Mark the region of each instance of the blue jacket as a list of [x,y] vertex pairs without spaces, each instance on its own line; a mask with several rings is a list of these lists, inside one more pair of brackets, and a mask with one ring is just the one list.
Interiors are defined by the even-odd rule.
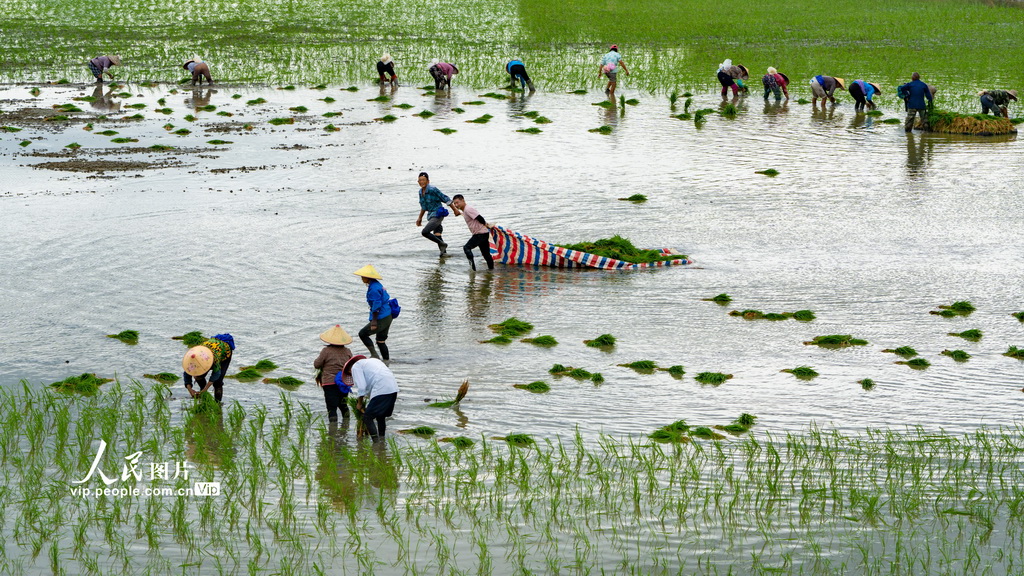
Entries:
[[370,309],[369,321],[378,320],[387,317],[391,315],[390,300],[390,296],[379,281],[373,279],[367,286],[367,290],[366,299]]
[[911,109],[926,109],[925,97],[930,103],[933,99],[931,92],[926,83],[920,80],[914,80],[900,87],[905,90],[908,95],[906,99],[907,107]]
[[435,186],[428,184],[425,191],[421,191],[419,195],[420,208],[432,216],[443,204],[450,204],[451,200],[437,188]]
[[517,60],[513,60],[509,62],[508,62],[506,66],[506,71],[510,73],[511,73],[511,67],[517,65],[521,65],[525,67],[525,64],[521,61]]

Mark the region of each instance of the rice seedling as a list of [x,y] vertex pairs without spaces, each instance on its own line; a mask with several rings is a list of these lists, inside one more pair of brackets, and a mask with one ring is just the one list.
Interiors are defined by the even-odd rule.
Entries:
[[613,130],[611,126],[607,125],[604,125],[587,131],[593,133],[598,133],[604,135],[608,135],[612,134]]
[[457,130],[449,128],[442,128],[433,130],[441,133],[445,135],[449,135],[457,132]]
[[545,393],[550,391],[550,386],[546,382],[540,381],[535,381],[528,384],[514,384],[513,387],[520,389],[526,390],[533,393]]
[[130,104],[125,107],[129,108],[138,109],[142,109],[146,108],[146,104],[142,103],[133,103],[135,104]]
[[172,132],[173,134],[182,136],[187,135],[191,133],[191,131],[185,128],[181,128]]
[[127,344],[134,345],[138,343],[139,332],[135,330],[124,330],[119,333],[106,335],[109,338],[117,339]]
[[797,99],[796,103],[802,105],[810,104],[812,102],[804,98],[800,98],[798,99]]
[[640,360],[629,363],[619,364],[617,365],[621,367],[626,367],[641,373],[653,373],[654,370],[658,368],[655,362],[648,360]]
[[768,169],[757,171],[754,173],[764,175],[770,177],[776,177],[780,172],[773,168],[768,168]]
[[870,110],[864,113],[866,116],[875,117],[881,116],[885,113],[879,110]]
[[1013,313],[1011,315],[1017,319],[1022,322],[1024,322],[1024,311]]
[[864,390],[869,390],[874,389],[875,383],[872,379],[866,378],[859,381],[858,382]]
[[252,106],[264,104],[268,101],[267,100],[261,97],[258,98],[250,100],[247,101],[246,104]]
[[626,99],[624,95],[620,95],[619,98],[619,105],[620,109],[624,112],[626,104]]
[[954,361],[959,362],[966,362],[971,358],[971,354],[967,353],[966,351],[960,350],[950,350],[946,349],[941,352],[941,354],[951,357]]
[[560,375],[568,372],[568,368],[561,364],[555,364],[547,371],[551,374],[556,375]]
[[678,90],[673,89],[671,93],[667,96],[670,104],[670,109],[674,111],[676,107],[677,102],[680,96]]
[[173,373],[162,372],[155,374],[144,374],[143,377],[155,380],[164,384],[170,384],[176,382],[180,377],[180,375]]
[[436,435],[436,430],[432,427],[423,425],[410,429],[399,430],[398,432],[402,434],[409,434],[418,436],[426,438]]
[[[327,96],[327,97],[319,99],[320,100],[328,104],[332,103],[336,101],[337,100],[329,96]],[[401,104],[396,106],[396,107],[403,108],[408,108],[412,106],[408,104]]]
[[982,340],[983,335],[981,330],[975,329],[971,329],[956,333],[951,332],[946,335],[959,337],[969,341],[976,342]]
[[241,99],[243,96],[241,94],[237,94],[237,93],[231,96],[232,99]]
[[604,108],[613,108],[617,106],[614,102],[606,100],[591,103],[594,106],[598,106]]
[[928,368],[931,364],[927,359],[919,357],[904,361],[898,361],[894,364],[901,364],[906,365],[914,369],[922,370]]
[[131,116],[124,117],[123,120],[131,120],[136,121],[145,119],[144,115],[140,114],[135,114]]
[[112,143],[122,144],[127,143],[136,143],[140,141],[135,138],[118,137],[111,139]]
[[19,128],[10,126],[0,126],[0,132],[11,133],[15,133],[20,131],[23,129]]
[[69,144],[64,147],[72,150],[76,150],[82,147],[80,143],[75,142],[73,142]]
[[713,428],[728,432],[734,435],[738,435],[747,432],[755,423],[757,417],[747,413],[743,413],[739,417],[729,424],[725,425],[717,425]]
[[290,107],[289,110],[298,113],[304,113],[308,112],[308,108],[304,106],[300,105],[298,106]]
[[502,440],[512,446],[525,447],[535,445],[535,440],[527,434],[515,433],[514,434],[510,434],[504,437],[495,437],[493,439]]
[[938,311],[930,311],[931,314],[938,315],[945,317],[966,316],[975,311],[975,307],[968,301],[957,301],[950,305],[940,305]]
[[648,434],[648,438],[658,442],[667,443],[684,443],[692,441],[687,434],[691,427],[683,420],[678,420]]
[[567,371],[565,375],[575,379],[584,380],[592,378],[593,374],[585,369],[579,368],[572,368]]
[[596,348],[610,348],[615,346],[616,342],[616,338],[610,334],[602,334],[593,339],[585,340],[583,342],[586,346]]
[[810,380],[818,376],[820,374],[810,366],[800,366],[792,369],[783,369],[781,372],[793,374],[793,375],[802,380]]
[[522,113],[522,116],[534,119],[540,116],[540,113],[537,111],[530,111]]
[[200,331],[192,331],[180,336],[175,336],[170,339],[181,341],[186,347],[190,348],[202,344],[206,339]]
[[287,90],[292,91],[296,89],[297,88],[293,85],[288,85],[286,86],[278,88],[281,90]]
[[513,338],[504,334],[500,334],[490,339],[480,341],[480,343],[486,343],[504,345],[510,344],[513,342]]
[[543,132],[541,129],[534,127],[527,127],[529,128],[521,129],[517,129],[516,132],[518,132],[530,134],[539,134]]
[[294,388],[305,384],[302,380],[289,376],[285,376],[278,378],[264,378],[262,383],[274,384],[289,388]]
[[716,372],[702,372],[695,375],[695,380],[699,383],[718,386],[727,380],[733,378],[733,375]]
[[19,146],[24,147],[26,147],[30,145],[32,143],[28,140],[24,140],[20,142],[19,141]]
[[667,372],[675,378],[679,378],[685,375],[685,370],[684,366],[680,365],[674,365],[667,368],[658,368],[658,370]]
[[645,195],[637,193],[632,195],[628,197],[618,198],[618,200],[623,201],[627,201],[635,203],[642,203],[647,201],[649,199]]
[[726,305],[732,301],[732,298],[726,293],[722,293],[710,298],[705,298],[701,300],[705,301],[709,301],[714,302],[720,305]]
[[328,125],[324,127],[324,130],[328,132],[336,132],[341,130],[340,128],[332,124],[328,124]]
[[420,112],[412,115],[417,116],[425,119],[436,115],[435,113],[428,110],[423,110]]
[[467,123],[471,123],[484,124],[489,122],[493,117],[493,115],[485,114],[475,119],[466,121]]
[[359,90],[359,88],[355,86],[350,86],[341,90],[345,91],[354,92],[360,91]]
[[158,151],[163,151],[174,150],[174,147],[172,146],[156,144],[149,147],[151,150]]
[[910,358],[918,355],[918,352],[913,347],[907,346],[902,346],[895,349],[883,349],[882,352],[885,353],[892,353],[901,356],[905,358]]
[[685,255],[671,253],[667,254],[660,250],[638,248],[627,238],[617,235],[610,237],[591,241],[560,245],[561,247],[573,250],[591,253],[597,255],[633,263],[648,263],[662,261],[669,261],[681,259],[686,259]]
[[1024,360],[1024,348],[1019,348],[1015,346],[1011,345],[1008,349],[1003,355],[1008,357],[1020,359]]
[[163,125],[163,128],[168,131],[172,130],[175,126],[173,124],[169,123]]
[[589,92],[585,89],[577,89],[567,92],[569,94],[580,95],[584,95],[588,93]]
[[734,104],[730,103],[726,103],[720,110],[720,115],[727,118],[735,118],[738,113],[738,109]]
[[534,122],[537,124],[549,124],[553,122],[553,121],[544,116],[540,116],[536,118],[535,117]]
[[32,87],[29,92],[33,96],[38,96],[41,92],[39,88],[37,87]]
[[488,328],[499,334],[511,337],[518,337],[526,334],[533,330],[534,326],[527,322],[522,321],[514,317],[510,317],[500,323],[488,325]]
[[165,108],[158,108],[154,110],[155,112],[167,115],[173,114],[173,110],[170,108],[163,107]]
[[68,103],[61,105],[53,105],[53,108],[58,108],[66,112],[82,112],[82,109],[73,104]]
[[695,124],[699,124],[705,121],[708,114],[716,113],[716,109],[708,108],[698,110],[693,113],[693,119]]
[[271,371],[277,369],[279,366],[275,363],[269,359],[262,359],[255,364],[250,366],[243,367],[239,370],[247,370],[251,369],[262,373],[263,372]]
[[450,400],[439,401],[428,404],[429,407],[448,408],[460,403],[464,399],[468,392],[469,386],[469,380],[464,380],[458,390],[454,399]]
[[95,394],[99,389],[100,385],[113,381],[113,379],[97,377],[95,373],[84,373],[80,375],[67,377],[64,380],[52,383],[49,386],[55,389],[59,392],[68,393],[78,393],[88,395]]
[[479,95],[480,97],[484,97],[502,100],[509,98],[506,95],[492,92],[489,92],[485,94]]
[[214,145],[226,145],[235,143],[233,141],[229,141],[218,139],[214,139],[206,142],[209,144]]
[[193,419],[201,416],[207,416],[220,417],[223,413],[221,405],[214,398],[210,392],[204,392],[197,395],[190,404],[186,406],[186,410]]
[[250,382],[262,378],[262,373],[259,371],[251,367],[247,367],[235,374],[226,376],[228,378],[236,379],[242,382]]
[[458,436],[456,437],[447,437],[438,439],[439,442],[445,442],[450,443],[457,448],[460,449],[470,448],[475,445],[475,442],[471,439],[464,436]]
[[269,124],[277,126],[295,124],[295,119],[291,117],[286,118],[274,118],[268,121]]
[[63,115],[55,115],[44,118],[45,121],[51,122],[66,121],[70,120],[69,116]]
[[605,379],[601,373],[591,373],[590,381],[597,385],[604,383]]
[[391,100],[390,96],[384,95],[379,95],[379,96],[366,100],[369,102],[387,102]]
[[547,335],[544,335],[532,338],[524,338],[519,341],[532,344],[536,346],[547,347],[552,347],[558,344],[557,340],[553,336]]
[[815,320],[816,316],[813,311],[809,310],[799,310],[792,313],[791,316],[793,319],[802,322],[809,322]]
[[194,122],[199,118],[191,114],[189,114],[185,116],[184,115],[183,119],[189,122]]
[[804,345],[816,345],[825,348],[840,348],[852,346],[859,346],[868,344],[867,340],[858,339],[854,338],[850,335],[827,335],[815,337],[812,341],[805,341]]
[[897,118],[887,118],[880,121],[881,123],[886,124],[895,125],[902,124],[904,121]]
[[321,115],[324,117],[329,118],[331,118],[343,115],[342,114],[341,112],[327,112]]
[[690,437],[695,438],[709,440],[721,440],[725,439],[725,436],[721,435],[710,428],[705,426],[701,426],[690,429],[689,433]]
[[382,117],[376,118],[374,119],[377,121],[388,123],[396,121],[398,118],[395,116],[389,114]]

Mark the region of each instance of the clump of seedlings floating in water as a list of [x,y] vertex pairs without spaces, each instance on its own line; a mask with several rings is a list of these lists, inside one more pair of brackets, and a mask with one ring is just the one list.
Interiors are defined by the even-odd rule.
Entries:
[[532,344],[536,346],[547,347],[552,347],[558,344],[557,340],[553,336],[547,335],[543,335],[533,338],[527,338],[521,339],[521,342],[528,343]]
[[773,321],[779,321],[791,318],[801,321],[806,322],[814,320],[816,317],[812,310],[800,310],[795,312],[777,313],[765,313],[758,310],[747,309],[742,311],[734,310],[729,312],[730,316],[742,317],[746,320],[757,320],[761,319]]
[[287,389],[293,389],[304,384],[302,380],[289,376],[285,376],[280,378],[264,378],[263,383],[279,385]]
[[428,438],[433,436],[436,434],[436,430],[429,426],[419,426],[411,429],[399,430],[398,432],[402,434],[407,434],[419,436],[424,438]]
[[598,106],[604,108],[613,108],[616,106],[614,102],[606,100],[595,102],[591,104],[594,106]]
[[101,132],[96,132],[96,134],[106,136],[113,136],[119,134],[119,132],[112,130],[107,129],[109,130],[99,131]]
[[969,341],[976,342],[980,340],[983,336],[982,331],[977,329],[971,329],[956,333],[951,332],[946,335],[959,337]]
[[680,120],[690,120],[692,117],[692,115],[688,113],[680,113],[682,114],[677,114],[670,116],[673,118]]
[[668,372],[672,376],[677,379],[682,377],[685,373],[684,366],[680,365],[674,365],[667,368],[656,368],[660,371]]
[[689,434],[693,438],[712,440],[722,440],[726,437],[714,431],[708,427],[702,426],[700,427],[696,427],[690,430]]
[[549,124],[553,122],[553,121],[543,116],[539,116],[541,117],[538,117],[533,121],[537,124]]
[[1011,345],[1008,349],[1003,355],[1009,357],[1024,360],[1024,348],[1020,348]]
[[567,376],[579,380],[590,380],[596,383],[600,383],[604,382],[603,376],[598,373],[592,373],[584,369],[564,366],[560,364],[555,364],[548,372],[557,377]]
[[602,384],[605,380],[601,373],[591,373],[590,379],[595,385]]
[[155,112],[163,114],[168,115],[173,113],[173,110],[170,108],[165,108],[159,108],[154,110]]
[[797,100],[797,104],[799,104],[803,105],[811,103],[810,101],[804,98],[801,98]]
[[208,144],[215,145],[226,145],[233,144],[233,141],[228,141],[219,139],[215,139],[207,142]]
[[690,427],[684,420],[679,420],[656,430],[648,435],[649,438],[655,441],[663,443],[686,443],[692,441],[687,434]]
[[931,364],[927,359],[919,357],[904,361],[898,361],[894,364],[899,364],[906,365],[914,369],[921,370],[928,368]]
[[649,374],[654,372],[658,365],[654,361],[646,360],[640,360],[629,363],[619,364],[617,365],[621,367],[626,367],[640,373],[645,373]]
[[1024,322],[1024,311],[1013,313],[1011,315],[1017,319],[1021,322]]
[[468,392],[469,386],[469,381],[467,378],[460,386],[454,399],[438,401],[427,405],[431,407],[444,408],[448,408],[460,403],[464,399]]
[[68,377],[61,381],[50,384],[50,386],[60,392],[71,393],[78,393],[90,395],[98,392],[100,385],[113,381],[113,379],[97,377],[95,373],[84,373],[80,375]]
[[537,111],[530,111],[522,113],[524,114],[521,115],[528,118],[536,118],[541,114]]
[[508,96],[498,93],[490,92],[485,94],[479,95],[481,97],[486,97],[496,99],[506,99],[509,97]]
[[880,121],[881,123],[886,124],[900,124],[904,123],[904,121],[900,119],[896,118],[887,118],[885,119]]
[[865,115],[875,117],[882,116],[883,112],[879,110],[870,110],[866,112],[865,111]]
[[738,109],[734,104],[730,103],[726,103],[721,109],[720,113],[723,117],[730,118],[735,118],[738,113]]
[[19,146],[24,147],[26,147],[31,144],[31,141],[27,140],[24,140],[19,143]]
[[700,383],[717,386],[723,383],[727,380],[733,378],[733,374],[725,374],[717,372],[702,372],[695,375],[695,380]]
[[676,109],[676,105],[679,98],[679,92],[675,89],[669,94],[668,99],[670,103],[670,109],[674,111]]
[[903,346],[893,349],[884,349],[880,352],[887,353],[892,353],[900,356],[906,358],[910,358],[918,355],[918,353],[913,347],[909,346]]
[[546,382],[540,381],[536,381],[528,384],[516,384],[512,386],[519,389],[526,390],[533,393],[545,393],[550,391],[550,386]]
[[261,97],[259,98],[258,98],[247,101],[246,105],[258,105],[263,104],[267,102],[267,100]]
[[328,132],[336,132],[341,130],[340,128],[332,124],[328,124],[328,125],[324,127],[324,130]]
[[720,305],[726,305],[732,301],[732,298],[726,293],[722,293],[711,298],[705,298],[701,300],[705,301],[709,301],[714,302]]
[[130,138],[120,137],[111,139],[111,142],[120,144],[129,143],[135,143],[140,141],[135,138]]
[[337,116],[341,116],[343,114],[340,112],[327,112],[323,114],[322,115],[322,116],[328,118],[332,118]]
[[445,135],[449,135],[457,132],[457,130],[455,129],[449,128],[445,127],[447,128],[434,129],[436,130],[433,130],[441,133]]
[[396,116],[388,114],[382,117],[374,119],[381,122],[383,122],[388,123],[396,121],[398,119]]
[[289,117],[287,118],[274,118],[268,121],[268,123],[276,126],[290,124],[294,124],[295,122],[294,118]]
[[180,336],[176,336],[172,337],[172,340],[181,340],[185,346],[190,348],[201,344],[207,340],[200,331],[192,331]]
[[23,129],[19,128],[10,126],[0,126],[0,132],[10,133],[14,133],[19,132]]
[[542,130],[538,128],[534,127],[527,127],[529,128],[521,129],[517,129],[516,132],[518,132],[530,134],[538,134],[542,133]]
[[482,116],[472,120],[467,120],[466,123],[474,123],[483,124],[488,122],[494,117],[488,114],[481,115]]
[[366,100],[369,102],[386,102],[390,100],[390,97],[386,95],[379,95],[379,96]]
[[174,134],[183,136],[191,133],[191,131],[187,129],[183,128],[177,130],[172,132]]
[[[402,104],[392,105],[396,108],[403,109],[409,109],[413,107],[413,105],[412,104],[404,103],[400,103]],[[331,99],[331,103],[335,100]]]
[[588,93],[589,92],[585,89],[577,89],[566,93],[570,94],[579,95],[584,95]]
[[238,373],[226,377],[228,378],[233,378],[243,382],[251,382],[259,379],[263,376],[261,372],[251,367],[241,369]]
[[612,134],[613,130],[612,126],[606,125],[599,126],[601,127],[588,130],[588,132],[595,133],[603,134],[604,135],[608,135]]
[[954,361],[959,362],[966,362],[971,358],[971,354],[967,353],[966,351],[960,350],[947,350],[942,350],[941,354],[951,357]]
[[176,382],[180,377],[178,374],[165,372],[154,374],[144,374],[143,377],[155,380],[164,384],[170,384]]
[[289,110],[298,113],[303,113],[308,112],[308,108],[300,105],[301,106],[290,107]]
[[759,174],[771,177],[777,176],[780,172],[773,168],[768,168],[768,169],[757,171],[755,171],[755,174]]
[[463,105],[482,105],[486,103],[482,101],[465,101],[467,102],[462,102]]
[[717,425],[713,427],[716,429],[725,431],[734,435],[738,435],[746,432],[755,425],[756,417],[747,413],[743,413],[731,423],[726,425]]
[[427,110],[422,110],[422,111],[414,115],[425,119],[430,117],[435,116],[435,113],[431,111]]
[[351,86],[344,89],[343,88],[344,91],[355,92],[359,90],[359,88],[355,86]]
[[480,343],[487,343],[504,345],[509,344],[513,342],[513,338],[503,334],[500,334],[490,339],[480,341]]
[[820,374],[810,366],[801,366],[794,368],[781,370],[781,372],[793,374],[793,375],[802,380],[810,380],[818,376]]
[[474,440],[464,436],[458,436],[456,437],[447,437],[438,439],[439,442],[445,442],[450,443],[454,446],[459,449],[463,449],[472,447],[475,443]]
[[119,333],[106,335],[106,337],[116,339],[124,343],[132,345],[138,344],[139,331],[133,330],[125,330]]
[[493,437],[493,439],[502,440],[513,446],[526,447],[535,445],[535,440],[530,436],[526,434],[514,433],[516,434],[510,434],[504,437]]
[[858,382],[864,390],[869,390],[874,389],[875,383],[872,379],[866,378],[859,381]]
[[265,372],[274,370],[279,367],[272,361],[268,359],[262,359],[255,364],[251,366],[247,366],[242,368],[242,370],[251,369],[249,368],[256,370],[260,372]]
[[583,342],[586,346],[594,348],[610,348],[615,346],[616,338],[610,334],[603,334],[593,339],[585,340]]
[[948,305],[940,305],[938,311],[930,311],[931,314],[939,315],[945,317],[965,316],[969,315],[977,309],[968,301],[958,301]]
[[695,125],[701,125],[706,120],[706,116],[716,112],[715,110],[710,108],[698,110],[693,113],[693,118]]
[[489,329],[499,334],[511,337],[517,337],[525,335],[534,329],[534,326],[530,323],[522,321],[514,317],[510,317],[502,322],[494,324],[488,326]]
[[869,344],[866,340],[854,338],[850,335],[826,335],[816,337],[811,341],[805,341],[804,345],[815,345],[826,348],[842,348],[852,346],[860,346]]
[[451,109],[452,111],[458,114],[462,114],[465,113],[465,109],[464,109],[460,107],[455,107]]
[[637,193],[632,195],[628,197],[618,198],[618,200],[623,201],[627,201],[635,203],[642,203],[647,201],[649,199],[645,195]]

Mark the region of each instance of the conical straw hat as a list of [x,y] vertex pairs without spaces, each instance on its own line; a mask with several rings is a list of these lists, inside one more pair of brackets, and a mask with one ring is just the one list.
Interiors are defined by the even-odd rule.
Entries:
[[121,65],[121,59],[120,55],[108,55],[108,57],[114,65]]
[[841,90],[842,89],[846,89],[845,82],[846,81],[842,78],[838,77],[833,77],[834,79],[838,84]]
[[339,345],[346,345],[353,342],[353,338],[343,329],[338,325],[335,326],[327,330],[320,334],[320,339],[328,344]]
[[204,346],[200,345],[189,349],[185,354],[183,358],[182,365],[185,372],[192,376],[200,376],[209,371],[213,364],[214,358],[212,350]]
[[369,264],[365,266],[354,272],[354,274],[358,276],[376,279],[380,280],[383,278],[373,266]]

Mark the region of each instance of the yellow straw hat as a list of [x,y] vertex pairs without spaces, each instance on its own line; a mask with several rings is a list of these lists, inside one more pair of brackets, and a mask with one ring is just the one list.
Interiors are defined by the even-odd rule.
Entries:
[[185,354],[182,361],[182,365],[185,372],[192,376],[200,376],[209,371],[213,364],[214,360],[213,350],[201,345],[190,348]]
[[353,342],[353,338],[343,329],[338,325],[335,326],[327,330],[320,334],[320,339],[327,344],[340,345],[344,346]]
[[108,55],[108,57],[113,64],[116,65],[121,65],[121,57],[118,55]]
[[363,277],[381,280],[383,278],[373,266],[369,264],[365,266],[354,272],[355,275]]
[[846,89],[845,84],[845,80],[841,78],[837,77],[833,77],[841,89]]
[[1012,90],[1008,90],[1008,92],[1013,99],[1016,100],[1018,99],[1018,94],[1017,90],[1011,89]]

